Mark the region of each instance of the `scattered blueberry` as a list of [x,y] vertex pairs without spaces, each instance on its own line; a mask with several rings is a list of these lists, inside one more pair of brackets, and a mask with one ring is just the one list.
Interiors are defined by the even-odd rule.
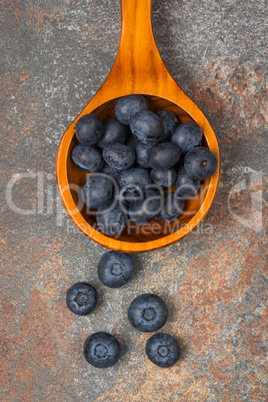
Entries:
[[171,186],[176,180],[177,174],[176,168],[172,167],[171,168],[163,170],[164,169],[152,169],[151,171],[151,175],[152,181],[156,184],[160,186],[167,187]]
[[177,220],[178,216],[182,213],[183,209],[184,203],[176,194],[177,193],[170,192],[166,192],[163,197],[162,200],[161,210],[158,219],[163,220],[164,220],[170,223],[171,222]]
[[[155,219],[171,222],[177,220],[183,211],[184,199],[194,198],[201,186],[201,181],[210,177],[216,172],[217,160],[214,154],[208,149],[200,146],[203,134],[201,128],[195,123],[189,122],[179,125],[179,119],[172,111],[164,110],[155,113],[149,112],[147,100],[139,95],[131,95],[122,98],[116,103],[115,112],[118,120],[110,119],[102,123],[97,116],[90,114],[84,115],[78,120],[75,128],[76,136],[80,144],[73,148],[71,157],[75,165],[85,172],[93,172],[84,182],[81,189],[82,201],[90,208],[97,209],[96,223],[100,231],[109,236],[119,237],[125,229],[130,218],[136,225],[144,225]],[[151,294],[143,294],[134,299],[129,307],[128,318],[133,327],[142,332],[151,332],[159,330],[167,321],[168,311],[165,302],[158,296]],[[105,286],[112,288],[119,288],[126,284],[134,274],[134,264],[129,254],[111,251],[103,255],[98,264],[98,277]],[[113,366],[119,358],[121,347],[116,338],[109,333],[99,332],[87,337],[84,346],[84,354],[87,361],[95,367],[102,368]],[[175,338],[162,332],[152,336],[146,343],[146,354],[153,363],[160,367],[172,367],[180,358],[180,347]],[[97,304],[97,292],[93,286],[83,282],[75,284],[68,289],[66,296],[67,307],[74,313],[82,316],[91,313]],[[175,192],[164,192],[162,187],[170,187],[175,182]],[[98,149],[103,151],[102,156]],[[96,145],[97,149],[90,145]]]
[[104,122],[103,135],[101,139],[98,143],[97,145],[99,149],[104,150],[105,146],[112,142],[122,143],[126,143],[125,142],[129,133],[129,128],[125,125],[115,119],[109,119]]
[[93,209],[97,209],[108,201],[112,200],[114,189],[113,183],[111,179],[106,174],[100,173],[93,173],[87,177],[82,186],[82,200],[86,206]]
[[129,95],[123,97],[118,100],[115,106],[115,114],[118,120],[122,123],[126,125],[130,125],[130,120],[133,115],[143,110],[148,110],[148,103],[144,97],[140,95]]
[[135,138],[136,138],[141,142],[145,144],[155,144],[161,141],[164,135],[164,126],[163,122],[157,115],[150,111],[143,110],[133,115],[130,121],[130,127],[131,131]]
[[133,275],[134,271],[134,264],[132,259],[130,255],[128,254],[115,251],[111,251],[104,254],[100,260],[98,266],[98,276],[101,282],[106,286],[112,288],[117,288],[121,287],[127,283]]
[[165,368],[172,367],[179,359],[181,352],[180,347],[176,339],[170,335],[163,333],[156,333],[147,340],[145,352],[147,356],[151,362],[160,367]]
[[177,144],[180,148],[183,154],[187,152],[194,147],[200,145],[201,140],[203,134],[201,128],[194,122],[186,122],[179,125],[172,136],[171,141]]
[[136,155],[136,159],[139,166],[146,168],[150,168],[150,165],[148,161],[148,153],[152,146],[151,144],[144,144],[140,142],[139,141],[135,149]]
[[73,148],[71,155],[73,161],[76,166],[83,171],[88,172],[93,172],[101,170],[104,164],[101,153],[96,149],[90,146],[79,144]]
[[186,172],[184,167],[183,166],[179,168],[175,185],[175,189],[177,196],[184,199],[188,199],[192,198],[196,196],[201,186],[201,181],[190,178]]
[[103,133],[103,124],[101,120],[98,116],[91,114],[87,114],[83,116],[77,121],[75,128],[76,136],[78,140],[81,144],[88,145],[93,145],[99,142],[102,137]]
[[144,225],[156,218],[160,211],[161,207],[161,197],[158,192],[152,189],[145,189],[144,195],[142,199],[140,197],[130,203],[128,213],[129,211],[129,217],[135,224],[140,225]]
[[118,206],[120,205],[115,205],[107,203],[99,208],[96,215],[96,221],[99,228],[101,232],[105,234],[110,236],[117,237],[122,233],[125,228],[127,224],[128,218],[124,211]]
[[84,355],[88,363],[97,368],[107,368],[113,366],[118,361],[121,351],[120,344],[116,338],[110,334],[105,332],[98,332],[91,335],[85,340],[84,347]]
[[172,111],[166,110],[161,110],[163,111],[159,111],[155,114],[161,118],[164,124],[164,136],[162,141],[165,142],[170,141],[171,137],[179,123],[179,120],[177,116]]
[[191,178],[198,180],[204,180],[209,178],[215,173],[217,166],[217,159],[213,153],[209,149],[202,147],[197,147],[192,149],[186,154],[184,162],[184,166],[187,173]]
[[168,169],[175,165],[179,160],[180,159],[181,151],[178,145],[174,143],[170,142],[164,142],[166,143],[161,143],[153,146],[149,151],[148,153],[148,157],[150,165],[153,169]]
[[152,294],[144,294],[135,298],[130,305],[128,312],[128,318],[133,327],[142,332],[153,332],[159,330],[165,323],[167,319],[168,313],[167,307],[163,299],[156,295]]
[[97,302],[97,293],[94,287],[86,283],[80,282],[73,285],[69,288],[67,292],[66,299],[67,307],[74,313],[78,315],[84,316],[89,314],[93,311],[96,306]]
[[134,163],[135,161],[135,153],[133,149],[124,144],[118,143],[110,143],[104,148],[103,153],[103,157],[106,163],[108,163],[113,169],[122,170],[130,168]]

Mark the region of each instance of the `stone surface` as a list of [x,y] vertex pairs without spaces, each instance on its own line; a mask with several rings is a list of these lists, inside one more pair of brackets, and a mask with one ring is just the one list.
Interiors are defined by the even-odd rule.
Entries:
[[[153,0],[153,21],[156,40],[163,59],[174,78],[207,115],[220,141],[223,163],[221,184],[211,211],[201,226],[193,233],[178,243],[166,249],[134,256],[138,268],[134,278],[123,289],[107,289],[98,281],[96,266],[105,250],[77,231],[65,213],[57,195],[54,172],[56,154],[61,135],[98,89],[108,74],[117,52],[120,29],[120,6],[118,0],[78,0],[74,1],[2,0],[1,5],[1,141],[1,310],[1,400],[6,401],[141,401],[145,400],[160,401],[267,401],[266,366],[267,283],[265,278],[267,247],[265,228],[267,221],[267,144],[265,56],[265,2],[245,0],[212,0],[208,2],[189,0]],[[164,298],[170,310],[169,318],[163,330],[178,338],[183,350],[181,361],[170,369],[164,370],[152,365],[145,355],[145,343],[150,335],[137,333],[127,321],[127,309],[133,297],[146,292],[154,292]],[[87,364],[82,353],[83,341],[94,331],[110,331],[122,342],[124,354],[117,365],[107,370],[97,370]],[[65,292],[76,281],[90,281],[100,292],[100,304],[89,317],[74,316],[65,305]]]

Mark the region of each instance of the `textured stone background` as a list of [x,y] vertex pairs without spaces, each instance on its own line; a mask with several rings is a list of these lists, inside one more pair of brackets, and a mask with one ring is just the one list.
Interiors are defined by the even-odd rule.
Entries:
[[[1,401],[78,401],[82,400],[115,401],[264,401],[268,398],[265,385],[267,296],[265,292],[266,247],[265,226],[267,218],[267,133],[265,129],[265,72],[267,57],[265,53],[265,2],[248,0],[153,0],[153,20],[156,39],[162,57],[174,78],[207,115],[220,141],[223,161],[222,179],[215,202],[202,227],[177,244],[163,250],[135,256],[137,271],[135,278],[121,290],[109,290],[99,283],[96,273],[97,262],[106,250],[95,244],[75,229],[58,200],[54,172],[56,154],[61,135],[101,85],[112,66],[118,47],[120,27],[120,9],[118,0],[49,0],[2,0],[0,4],[1,32],[1,209],[2,246],[1,257],[1,327]],[[131,299],[143,292],[154,292],[164,297],[170,309],[170,317],[163,330],[177,337],[183,348],[183,356],[178,365],[163,371],[152,364],[145,358],[144,347],[149,335],[136,332],[127,321],[126,312]],[[101,371],[88,366],[82,354],[83,341],[91,332],[105,330],[117,335],[123,344],[124,355],[115,367]],[[92,315],[81,318],[70,313],[65,306],[65,292],[70,285],[80,280],[92,282],[99,290],[101,303]],[[8,198],[11,189],[14,206]]]

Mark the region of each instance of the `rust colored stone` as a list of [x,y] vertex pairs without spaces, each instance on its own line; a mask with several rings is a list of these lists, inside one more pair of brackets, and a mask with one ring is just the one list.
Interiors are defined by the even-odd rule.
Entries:
[[[58,199],[54,173],[57,148],[62,134],[100,86],[110,70],[118,47],[120,27],[120,9],[118,0],[90,1],[38,1],[4,0],[0,4],[2,53],[0,94],[1,154],[1,312],[1,384],[0,401],[115,401],[255,401],[267,401],[267,221],[268,217],[267,116],[265,10],[263,1],[224,2],[169,1],[153,0],[153,17],[154,31],[161,55],[172,75],[208,117],[219,139],[222,153],[222,177],[217,197],[203,225],[176,245],[147,254],[134,255],[137,270],[132,280],[123,289],[108,289],[100,284],[97,274],[97,262],[106,251],[92,242],[76,229],[67,217]],[[145,344],[150,335],[136,332],[127,320],[127,308],[134,297],[146,292],[156,293],[166,301],[169,311],[168,323],[160,330],[175,336],[181,345],[182,355],[178,363],[168,370],[161,370],[148,360],[145,353]],[[83,342],[91,333],[102,330],[112,333],[121,341],[123,353],[117,365],[107,370],[97,370],[87,363],[83,355]],[[77,317],[66,308],[65,297],[68,287],[79,281],[87,281],[95,286],[99,294],[99,304],[89,317]],[[242,224],[236,217],[250,219],[254,196],[258,206],[261,226],[258,231]],[[33,209],[35,213],[27,215],[15,212],[6,197],[7,186],[17,173],[21,175],[12,191],[13,203],[22,210]],[[43,177],[43,187],[38,184],[37,177]],[[25,178],[24,174],[34,174],[33,178]],[[235,215],[228,209],[228,200]],[[261,210],[258,196],[262,199]],[[253,179],[257,182],[250,188]]]

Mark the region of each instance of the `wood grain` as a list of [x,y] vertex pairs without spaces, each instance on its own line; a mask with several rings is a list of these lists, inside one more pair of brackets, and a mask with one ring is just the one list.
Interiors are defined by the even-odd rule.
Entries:
[[[128,252],[140,252],[158,249],[178,241],[191,232],[204,218],[208,212],[215,197],[219,183],[221,165],[219,145],[215,134],[210,124],[202,112],[197,106],[182,90],[174,80],[163,63],[155,42],[152,29],[151,14],[152,0],[121,0],[121,35],[118,53],[110,73],[103,85],[81,113],[77,117],[63,135],[58,151],[56,165],[56,174],[59,192],[64,206],[69,216],[82,232],[98,243],[110,249]],[[204,144],[216,155],[218,162],[217,171],[210,179],[206,180],[196,200],[188,201],[185,213],[175,222],[166,227],[162,221],[152,222],[144,227],[138,227],[132,223],[117,240],[100,233],[96,228],[94,217],[88,215],[83,207],[78,204],[78,196],[79,188],[87,175],[75,167],[70,157],[71,150],[77,143],[74,128],[77,120],[84,114],[93,113],[103,119],[114,117],[114,106],[118,98],[129,94],[142,94],[148,99],[150,110],[154,111],[168,109],[174,111],[179,117],[181,121],[195,121],[202,129],[204,133]]]

